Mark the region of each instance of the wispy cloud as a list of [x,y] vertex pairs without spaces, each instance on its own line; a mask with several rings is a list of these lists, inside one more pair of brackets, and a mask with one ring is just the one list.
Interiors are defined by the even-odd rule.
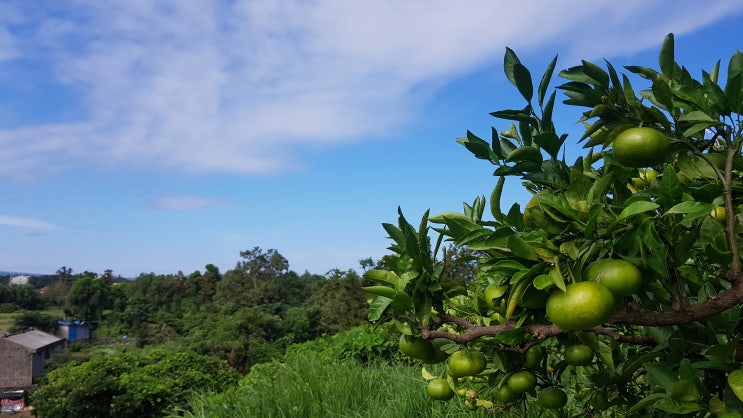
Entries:
[[0,215],[0,225],[4,225],[8,226],[26,228],[45,230],[56,229],[59,227],[47,222],[35,219],[9,216],[5,215]]
[[203,209],[219,205],[223,203],[222,201],[216,199],[212,199],[188,195],[175,195],[171,196],[163,196],[150,200],[150,207],[155,210],[162,211],[191,211]]
[[[263,173],[285,170],[298,162],[300,146],[315,146],[386,134],[413,118],[422,95],[449,79],[500,59],[505,45],[526,51],[547,46],[564,57],[609,56],[657,45],[666,33],[692,31],[743,7],[738,1],[710,0],[702,7],[692,2],[587,2],[575,0],[556,3],[472,1],[466,4],[441,0],[355,2],[283,0],[150,2],[78,0],[60,4],[52,1],[3,8],[21,30],[0,29],[0,59],[18,61],[77,94],[79,103],[60,103],[60,108],[79,107],[81,111],[75,123],[45,123],[37,121],[26,126],[0,131],[0,172],[18,175],[36,166],[55,171],[71,165],[96,163],[117,166],[154,166],[185,171],[223,171]],[[2,75],[5,81],[30,75],[20,72]]]

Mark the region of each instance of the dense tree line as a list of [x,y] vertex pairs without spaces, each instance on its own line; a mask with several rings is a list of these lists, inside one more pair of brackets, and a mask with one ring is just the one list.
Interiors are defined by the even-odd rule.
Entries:
[[[108,270],[101,274],[89,272],[74,274],[71,268],[62,267],[53,275],[33,277],[29,286],[0,286],[0,306],[6,311],[21,310],[12,332],[31,327],[53,332],[58,318],[37,311],[44,308],[62,309],[65,319],[98,322],[100,326],[95,335],[100,337],[120,339],[124,337],[142,347],[174,342],[185,349],[225,360],[238,371],[247,372],[252,364],[280,356],[289,344],[311,340],[321,335],[332,334],[364,322],[366,317],[366,295],[362,288],[362,278],[353,270],[343,271],[335,269],[321,275],[308,273],[300,274],[290,270],[288,260],[274,249],[255,248],[241,252],[235,267],[223,273],[214,264],[207,264],[202,272],[166,274],[143,273],[132,280],[124,280]],[[364,263],[373,264],[370,258]]]

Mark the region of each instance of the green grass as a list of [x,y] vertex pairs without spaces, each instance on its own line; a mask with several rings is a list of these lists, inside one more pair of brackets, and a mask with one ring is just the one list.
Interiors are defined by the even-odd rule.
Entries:
[[[471,411],[465,409],[462,397],[443,402],[431,400],[425,393],[426,382],[421,376],[420,366],[398,366],[386,364],[362,365],[356,362],[330,360],[315,353],[303,353],[287,359],[285,363],[268,363],[257,365],[239,386],[222,393],[198,393],[190,400],[190,410],[176,412],[187,418],[232,418],[251,417],[274,418],[376,418],[380,417],[399,418],[415,417],[428,418],[459,417],[527,417],[523,410],[510,412],[499,411],[495,414],[482,409]],[[544,416],[533,411],[533,417]]]

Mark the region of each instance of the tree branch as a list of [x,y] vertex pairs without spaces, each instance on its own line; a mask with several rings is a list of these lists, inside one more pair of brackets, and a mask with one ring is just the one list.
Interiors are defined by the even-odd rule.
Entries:
[[732,276],[733,284],[730,289],[708,298],[698,303],[677,310],[666,312],[649,311],[642,309],[618,312],[613,315],[608,322],[612,324],[616,324],[658,326],[664,326],[688,324],[720,313],[742,303],[743,299],[743,278],[739,275]]
[[[478,326],[464,319],[444,313],[438,313],[439,318],[444,322],[454,324],[462,327],[466,330],[460,334],[456,334],[444,331],[439,331],[427,330],[420,327],[421,334],[425,339],[445,338],[450,340],[459,344],[465,344],[484,336],[494,336],[506,331],[512,330],[517,328],[517,324],[513,321],[509,321],[499,325],[489,326]],[[601,327],[595,327],[590,330],[597,334],[607,336],[618,342],[636,345],[656,345],[656,343],[651,337],[625,335],[613,330]],[[573,331],[563,329],[553,324],[531,324],[523,327],[524,332],[530,334],[537,340],[541,340],[569,333]],[[524,352],[533,344],[529,343],[527,346],[514,350],[520,352]]]

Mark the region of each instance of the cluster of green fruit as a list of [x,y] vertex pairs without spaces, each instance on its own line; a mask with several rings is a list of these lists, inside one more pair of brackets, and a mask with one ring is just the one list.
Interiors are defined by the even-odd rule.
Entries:
[[[499,405],[508,406],[526,396],[532,396],[544,409],[560,409],[568,403],[568,394],[564,389],[550,381],[547,377],[554,369],[550,366],[546,366],[548,357],[541,346],[535,345],[524,353],[522,368],[508,372],[495,370],[481,351],[461,347],[445,358],[446,363],[445,372],[439,376],[429,376],[426,392],[433,400],[448,401],[456,396],[464,398],[464,407],[473,410],[481,407],[491,409]],[[594,361],[594,350],[586,344],[573,344],[565,349],[562,355],[565,364],[576,367],[591,366]],[[415,353],[417,359],[430,362],[430,346],[425,339],[403,335],[400,340],[400,349],[405,353]],[[608,408],[608,400],[604,392],[594,392],[586,403],[596,410]]]

